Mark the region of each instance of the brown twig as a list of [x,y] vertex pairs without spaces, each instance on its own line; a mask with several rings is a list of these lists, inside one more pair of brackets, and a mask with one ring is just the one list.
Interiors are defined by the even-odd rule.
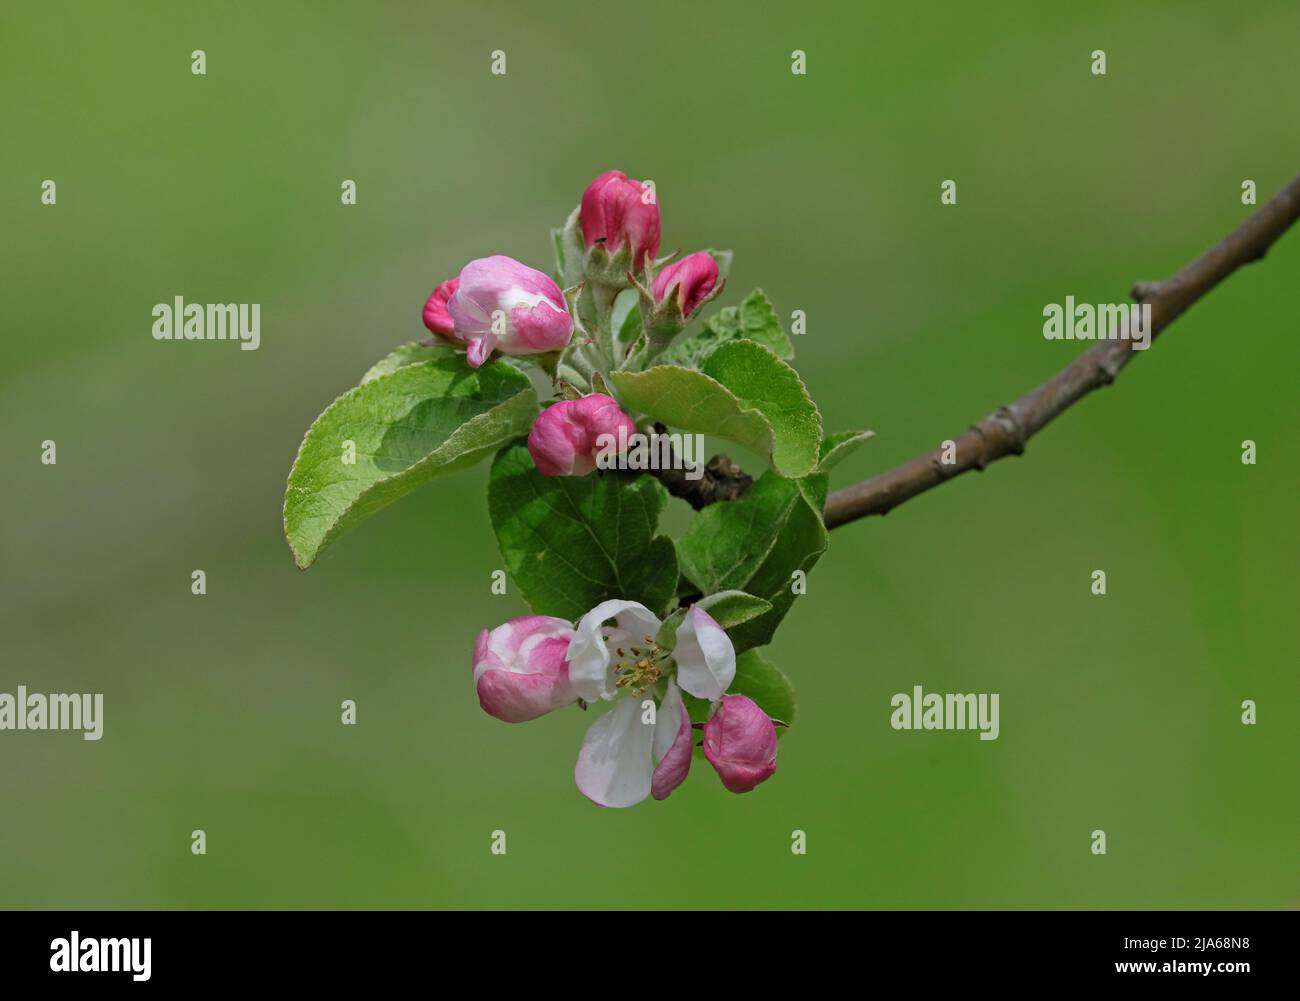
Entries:
[[[1057,374],[1015,402],[997,410],[953,439],[956,461],[944,465],[942,445],[888,471],[830,494],[824,510],[825,525],[833,528],[870,515],[884,515],[898,505],[968,470],[982,470],[990,463],[1005,456],[1022,454],[1028,439],[1090,391],[1109,384],[1133,356],[1133,340],[1108,340],[1098,343]],[[1150,302],[1152,338],[1198,299],[1240,267],[1263,257],[1277,238],[1300,217],[1300,174],[1224,239],[1173,276],[1160,282],[1138,282],[1130,293],[1137,302]]]
[[[1003,406],[953,439],[953,463],[944,464],[942,445],[888,471],[830,494],[823,513],[826,525],[831,529],[869,515],[884,515],[899,504],[970,469],[981,470],[997,459],[1022,453],[1029,438],[1086,394],[1111,382],[1133,356],[1132,340],[1103,340],[1074,360],[1070,365],[1014,403]],[[1152,339],[1194,302],[1244,264],[1263,258],[1271,245],[1300,215],[1300,174],[1227,237],[1170,278],[1156,282],[1137,282],[1130,293],[1134,301],[1151,303],[1151,335]],[[752,480],[727,456],[714,456],[703,480],[691,481],[672,471],[655,473],[674,495],[687,500],[697,510],[717,501],[736,499]]]
[[[712,457],[694,477],[688,476],[683,464],[676,461],[670,462],[666,468],[652,470],[651,473],[662,482],[671,495],[686,500],[696,511],[715,502],[735,500],[752,484],[752,478],[724,453]],[[654,429],[656,435],[665,435],[668,429],[661,424],[655,424]]]

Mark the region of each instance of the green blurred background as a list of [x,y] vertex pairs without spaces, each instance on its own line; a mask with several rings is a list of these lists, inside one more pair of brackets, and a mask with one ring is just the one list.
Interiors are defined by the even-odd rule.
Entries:
[[[3,334],[0,369],[5,518],[0,519],[0,687],[105,693],[105,736],[0,732],[0,905],[11,907],[1294,907],[1300,905],[1297,336],[1299,233],[1195,307],[1109,389],[1088,398],[1012,459],[875,519],[841,528],[769,653],[797,683],[801,706],[774,779],[749,796],[729,795],[702,762],[672,799],[619,812],[596,809],[574,790],[571,768],[587,721],[576,710],[509,727],[478,710],[468,663],[474,633],[525,610],[488,590],[500,561],[485,512],[485,467],[431,484],[343,538],[309,573],[297,572],[279,528],[284,479],[304,430],[388,348],[419,336],[423,298],[470,258],[501,252],[549,268],[549,237],[595,174],[612,166],[658,183],[666,249],[729,245],[737,254],[726,304],[761,284],[783,314],[807,312],[797,363],[832,429],[874,427],[879,437],[836,472],[839,486],[931,447],[1062,367],[1080,347],[1040,336],[1044,303],[1124,301],[1131,282],[1170,274],[1242,220],[1241,180],[1256,180],[1261,202],[1300,169],[1296,4],[935,5],[690,3],[6,4],[1,14]],[[912,687],[1001,693],[1001,737],[892,731],[889,699]],[[180,294],[192,302],[261,302],[262,347],[153,341],[151,307]],[[339,724],[342,699],[357,700],[359,725]],[[358,205],[339,205],[342,179],[357,180]],[[958,205],[939,205],[944,178],[958,180]],[[42,179],[57,180],[58,206],[40,205]],[[1258,701],[1259,725],[1240,724],[1242,699]],[[1095,568],[1108,571],[1109,595],[1089,594]],[[1091,855],[1089,833],[1107,831],[1109,855]],[[1239,462],[1242,439],[1258,441],[1258,465]],[[192,569],[207,571],[208,595],[190,595]],[[1094,48],[1107,50],[1108,75],[1088,72]],[[488,73],[493,49],[507,51],[507,76]],[[807,76],[790,74],[791,50],[808,52]],[[206,50],[207,76],[190,75],[191,50]],[[40,465],[42,440],[57,441],[58,465]],[[508,855],[488,851],[494,829],[507,831]],[[791,855],[792,830],[807,832],[808,855]],[[195,828],[207,831],[208,855],[189,852]]]

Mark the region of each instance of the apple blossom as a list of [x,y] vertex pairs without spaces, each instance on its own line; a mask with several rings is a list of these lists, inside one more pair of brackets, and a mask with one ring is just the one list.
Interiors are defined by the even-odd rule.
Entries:
[[716,260],[710,253],[701,251],[691,254],[679,261],[667,266],[656,276],[651,288],[652,296],[656,305],[662,304],[675,291],[677,305],[683,318],[689,318],[709,296],[718,282],[719,272]]
[[687,776],[692,756],[692,731],[688,714],[676,684],[670,680],[657,711],[650,698],[625,697],[592,724],[584,738],[575,768],[575,781],[580,791],[598,805],[609,807],[629,807],[651,796],[657,800],[665,799]]
[[570,683],[566,657],[574,631],[569,622],[555,617],[532,615],[517,618],[479,634],[474,649],[473,674],[481,707],[490,715],[507,722],[523,722],[537,718],[554,709],[574,703],[577,698]]
[[660,211],[652,188],[641,182],[630,179],[621,171],[611,170],[600,174],[586,189],[580,202],[580,220],[584,242],[588,249],[600,244],[612,256],[625,247],[629,248],[632,270],[639,272],[644,269],[646,258],[652,259],[658,250],[660,238]]
[[[735,651],[723,628],[699,606],[690,608],[677,628],[672,650],[663,649],[656,638],[663,623],[642,604],[624,600],[601,602],[578,622],[566,656],[572,690],[585,701],[614,700],[625,690],[630,694],[592,724],[583,740],[575,770],[575,781],[582,793],[600,805],[626,808],[652,795],[662,800],[685,778],[690,765],[691,729],[678,688],[699,698],[716,699],[728,688],[735,675]],[[667,677],[665,693],[656,713],[647,693]]]
[[568,344],[574,326],[559,286],[548,276],[506,256],[498,255],[471,261],[461,271],[456,289],[447,302],[447,311],[454,325],[454,338],[467,344],[469,366],[477,368],[487,361],[494,349],[509,355],[528,355],[560,350]]
[[[579,790],[597,804],[616,808],[667,797],[687,778],[698,741],[728,790],[749,791],[776,769],[772,711],[789,717],[792,704],[775,665],[738,657],[722,622],[748,638],[768,639],[789,608],[777,587],[795,567],[807,568],[825,548],[825,536],[799,527],[822,516],[819,492],[796,489],[778,517],[768,517],[758,494],[741,494],[750,479],[723,455],[709,461],[719,483],[704,483],[703,435],[716,435],[762,455],[781,478],[823,472],[871,435],[865,431],[823,436],[821,416],[788,360],[794,353],[761,289],[689,330],[724,292],[732,252],[720,249],[658,259],[662,221],[654,184],[608,169],[594,178],[551,235],[555,278],[502,254],[474,259],[428,294],[421,315],[436,351],[391,350],[310,426],[290,470],[283,510],[285,534],[298,567],[307,567],[345,530],[434,477],[492,457],[487,489],[488,514],[513,586],[536,612],[481,631],[474,645],[471,673],[482,710],[504,722],[524,722],[573,704],[583,710],[585,732],[573,772]],[[669,492],[702,512],[681,537],[660,522]],[[728,690],[733,686],[762,695],[762,706]],[[613,465],[633,475],[593,473]],[[530,356],[535,373],[509,356]],[[407,364],[423,357],[442,357],[426,365]],[[697,605],[681,598],[700,589]]]
[[776,770],[777,739],[774,723],[754,701],[742,695],[727,695],[722,698],[713,715],[704,726],[703,751],[728,790],[735,793],[748,792],[771,776]]
[[597,467],[597,456],[602,450],[600,442],[603,435],[612,435],[616,441],[622,428],[624,441],[636,431],[636,425],[619,407],[618,403],[608,395],[593,393],[579,399],[556,402],[541,412],[534,421],[528,437],[528,449],[539,472],[547,476],[587,475]]

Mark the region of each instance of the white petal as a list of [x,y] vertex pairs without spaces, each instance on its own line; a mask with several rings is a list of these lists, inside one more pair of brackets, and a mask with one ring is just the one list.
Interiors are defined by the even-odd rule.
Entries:
[[651,754],[655,726],[642,723],[642,700],[635,698],[623,698],[613,708],[595,721],[585,734],[575,769],[575,781],[580,791],[597,804],[608,807],[627,807],[638,803],[650,794],[653,769]]
[[569,666],[570,681],[576,696],[589,703],[605,698],[612,698],[616,692],[610,655],[598,626],[593,637],[588,630],[578,628],[565,656]]
[[676,683],[670,679],[663,699],[657,711],[656,722],[653,744],[653,756],[655,764],[661,761],[671,748],[679,733],[683,701]]
[[697,697],[715,701],[724,695],[734,679],[736,668],[735,651],[729,637],[713,618],[697,606],[692,606],[676,631],[676,645],[673,656],[677,664],[677,680],[683,690]]
[[618,606],[617,610],[606,613],[606,618],[613,615],[619,627],[633,643],[640,645],[646,635],[653,639],[662,624],[660,620],[642,604],[629,601],[608,601],[597,607]]
[[660,625],[659,620],[642,605],[635,602],[614,599],[602,602],[585,615],[578,623],[566,657],[570,666],[570,680],[578,696],[589,703],[601,699],[612,699],[616,694],[614,667],[603,626],[606,620],[616,617],[622,634],[630,641],[639,640],[641,635],[655,635]]

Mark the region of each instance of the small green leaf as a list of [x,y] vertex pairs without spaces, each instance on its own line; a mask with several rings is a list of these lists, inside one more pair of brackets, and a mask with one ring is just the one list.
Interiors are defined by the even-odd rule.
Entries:
[[796,570],[806,575],[824,552],[829,540],[815,492],[811,487],[822,476],[800,481],[787,480],[766,472],[738,500],[710,505],[698,513],[677,544],[682,572],[706,595],[735,588],[768,601],[772,609],[730,629],[729,634],[738,651],[770,643],[777,627],[797,596],[793,588]]
[[633,345],[642,332],[642,325],[639,304],[634,301],[620,319],[616,315],[615,319],[618,324],[618,342],[625,350]]
[[817,513],[820,521],[824,511],[829,490],[829,475],[821,472],[815,472],[798,481],[800,491],[813,511]]
[[[712,248],[707,248],[706,252],[712,256],[718,268],[718,275],[719,279],[724,279],[728,278],[734,259],[734,252],[731,250],[720,250]],[[761,296],[762,292],[756,289],[756,293]]]
[[655,637],[656,644],[664,650],[671,651],[675,649],[676,631],[684,619],[685,608],[678,608],[668,615],[663,621]]
[[563,284],[565,278],[566,262],[566,252],[563,228],[551,228],[551,233],[554,256],[554,267],[552,276],[557,283]]
[[860,432],[838,432],[828,436],[823,440],[820,450],[820,458],[813,472],[799,481],[801,489],[813,509],[819,513],[824,511],[829,489],[829,471],[854,452],[864,443],[875,435],[870,430]]
[[727,307],[705,320],[703,331],[679,341],[659,358],[658,364],[675,364],[698,368],[709,353],[724,343],[743,338],[762,344],[785,361],[794,357],[794,347],[774,309],[762,290],[756,289],[738,306]]
[[670,426],[687,431],[714,434],[761,454],[780,475],[787,477],[801,477],[811,472],[818,459],[822,420],[797,373],[768,349],[752,341],[740,339],[722,344],[706,358],[701,371],[674,365],[658,365],[642,372],[615,372],[609,374],[624,404]]
[[[729,630],[769,611],[772,607],[770,602],[738,590],[728,590],[705,596],[692,604],[705,611],[725,630]],[[664,622],[656,638],[660,646],[669,651],[674,648],[676,630],[685,616],[686,607],[674,611]]]
[[657,533],[658,518],[667,501],[667,492],[653,477],[610,470],[579,477],[542,477],[525,447],[516,444],[501,451],[493,464],[489,484],[489,512],[507,570],[534,612],[576,620],[601,601],[617,598],[639,601],[659,615],[674,601],[679,574],[673,540]]
[[827,473],[875,435],[873,431],[846,431],[827,435],[821,444],[819,461],[815,469],[816,473]]
[[[462,355],[436,352],[433,360],[403,365],[373,378],[340,397],[310,426],[289,475],[284,506],[284,531],[299,567],[305,569],[343,532],[433,477],[472,465],[528,430],[537,411],[536,396],[527,377],[506,365],[493,362],[473,371]],[[344,460],[354,453],[354,463]]]
[[562,227],[550,229],[555,257],[555,278],[562,288],[570,288],[578,284],[582,279],[583,259],[585,252],[585,246],[581,235],[580,220],[580,206],[573,209]]
[[368,369],[361,379],[362,386],[381,376],[389,374],[407,365],[423,362],[447,359],[457,354],[451,347],[422,345],[418,342],[408,342],[395,349]]
[[772,608],[770,602],[738,590],[727,590],[707,595],[694,604],[708,613],[725,631],[763,614]]

